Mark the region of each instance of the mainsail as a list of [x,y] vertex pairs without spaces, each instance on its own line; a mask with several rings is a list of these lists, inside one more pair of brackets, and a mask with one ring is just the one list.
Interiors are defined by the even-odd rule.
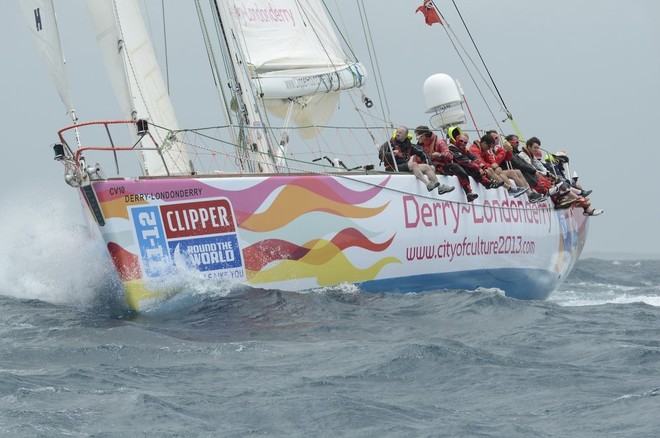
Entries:
[[228,2],[219,2],[230,27],[242,53],[253,82],[257,88],[254,93],[262,99],[267,109],[279,117],[284,118],[295,99],[298,103],[290,117],[298,126],[314,126],[326,124],[337,106],[340,91],[361,87],[366,77],[364,65],[350,59],[344,52],[331,23],[320,0],[299,1],[295,0],[282,0],[271,3],[259,3],[249,0],[235,0]]
[[144,25],[139,6],[135,0],[86,0],[87,9],[96,33],[99,46],[110,78],[124,117],[128,119],[147,119],[152,125],[151,133],[160,145],[160,154],[153,151],[143,152],[146,173],[153,176],[162,175],[190,174],[191,170],[187,153],[183,144],[169,133],[178,129],[178,122],[149,37]]

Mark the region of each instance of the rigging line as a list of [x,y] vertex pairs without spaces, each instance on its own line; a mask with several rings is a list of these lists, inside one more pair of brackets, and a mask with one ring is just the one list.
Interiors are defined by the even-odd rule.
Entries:
[[[493,95],[493,96],[497,101],[497,96],[488,83],[474,61],[457,36],[449,22],[432,0],[431,0],[431,4],[435,9],[435,10],[442,20],[442,27],[446,34],[455,51],[465,66],[461,53],[464,53],[467,58],[478,73],[486,86]],[[472,77],[474,85],[479,88],[475,80]],[[468,70],[468,74],[471,74],[470,70],[466,66],[466,70]],[[457,49],[460,47],[461,50]]]
[[[540,209],[548,209],[553,208],[545,204],[547,208],[543,208],[542,205],[534,206],[529,202],[514,199],[510,200],[509,206],[505,206],[493,204],[480,204],[437,198],[432,193],[426,194],[421,194],[385,186],[361,179],[355,178],[355,174],[348,172],[336,172],[320,171],[315,169],[334,169],[336,168],[323,164],[314,164],[314,168],[306,168],[300,167],[286,166],[296,172],[327,176],[349,180],[355,183],[373,187],[378,187],[385,190],[406,195],[413,195],[418,197],[448,203],[465,206],[474,209],[480,208],[495,211],[513,210],[521,212],[530,211],[537,211]],[[224,151],[198,145],[190,142],[185,143],[192,148],[197,148],[211,152],[230,158],[233,156]],[[197,132],[195,132],[196,135],[222,143],[227,143],[220,139]],[[406,174],[403,172],[375,172],[371,175],[377,175],[390,176],[398,174]],[[297,163],[310,164],[309,162],[294,159],[290,161]],[[257,164],[259,163],[253,159],[247,158]],[[186,130],[194,132],[196,130]],[[362,175],[363,171],[358,173]]]
[[510,113],[498,88],[487,66],[473,37],[455,1],[456,0],[451,0],[458,14],[469,37],[477,53],[488,76],[496,91],[500,101],[506,111],[508,116],[510,117]]
[[[222,83],[224,79],[221,73],[211,41],[210,34],[207,37],[207,42],[210,48],[210,52],[212,55],[213,65],[215,66],[217,78],[217,87],[219,88],[227,114],[227,122],[232,124],[235,118],[237,125],[243,126],[239,115],[233,114],[231,110],[231,99],[228,99],[225,90],[225,84]],[[220,54],[222,61],[222,65],[227,83],[231,96],[238,102],[239,98],[236,94],[235,87],[230,87],[231,79],[235,73],[230,53],[222,49],[225,45],[221,44]],[[215,40],[218,42],[224,41],[224,25],[219,18],[219,12],[216,4],[214,0],[209,0],[211,10],[216,11],[216,14],[212,14],[215,31]],[[204,16],[199,0],[195,0],[198,8],[198,14],[201,21]],[[206,20],[203,20],[202,25],[208,35],[208,28],[206,24]]]
[[[316,28],[310,26],[326,57],[331,64],[337,77],[337,89],[341,88],[341,83],[339,81],[339,70],[327,48],[323,43],[323,40]],[[297,0],[295,1],[298,11],[302,17],[311,23],[312,21],[308,15],[308,10]],[[330,13],[325,1],[322,2],[328,16],[333,20],[334,27],[339,31],[339,29],[336,22]],[[264,129],[273,136],[274,141],[278,141],[273,131],[268,128],[269,123],[264,124]],[[332,92],[332,80],[325,85],[328,93]],[[266,111],[261,115],[264,121],[269,121],[269,113]],[[299,105],[302,98],[302,96],[293,100],[295,105]],[[303,109],[312,98],[312,97],[309,97],[301,106]],[[321,82],[318,87],[319,91],[323,85]],[[259,82],[258,74],[254,81]],[[279,156],[273,151],[271,151],[274,156]],[[346,40],[342,34],[343,41],[346,42]],[[265,103],[261,104],[265,107]]]
[[500,130],[499,120],[493,112],[481,88],[475,78],[471,70],[468,66],[462,54],[463,53],[474,67],[486,86],[493,95],[496,100],[498,99],[495,93],[481,73],[480,69],[476,65],[465,48],[463,47],[448,21],[432,1],[432,4],[442,19],[444,23],[442,27],[465,69],[481,98],[487,110],[490,114],[493,120]]
[[475,119],[470,106],[469,105],[465,96],[463,96],[463,100],[468,110],[468,112],[470,116],[476,131],[479,138],[482,136],[478,127]]
[[[202,35],[206,50],[209,66],[218,98],[222,103],[220,107],[224,110],[224,115],[228,123],[233,123],[232,115],[228,97],[223,86],[222,81],[221,71],[219,67],[216,52],[211,41],[211,36],[200,0],[195,0],[195,5]],[[236,143],[239,141],[234,130],[229,130],[233,142]],[[219,38],[218,30],[216,24],[216,32],[215,37]],[[209,7],[213,8],[212,1]],[[221,50],[221,55],[224,56],[224,54]],[[227,64],[223,62],[223,67]],[[225,67],[225,72],[228,74]]]
[[[168,56],[167,35],[165,21],[165,13],[164,0],[161,0],[162,24],[163,37],[163,41],[164,47],[163,47],[165,62],[165,77],[168,96],[170,93],[169,71],[168,62]],[[154,42],[154,51],[156,50],[155,43],[156,40],[154,27],[152,24],[150,9],[148,5],[146,0],[143,0],[142,5],[142,9],[145,13],[146,17],[146,22],[152,42]],[[160,57],[158,60],[160,61]]]
[[207,57],[214,82],[214,85],[225,110],[225,114],[227,118],[227,123],[232,123],[231,116],[231,112],[228,104],[228,100],[223,86],[222,85],[222,79],[215,51],[212,46],[211,39],[202,7],[199,0],[195,0],[195,5],[204,43],[206,48]]
[[[319,32],[315,27],[310,25],[310,28],[313,32],[316,37],[318,42],[331,65],[338,79],[338,91],[341,85],[339,81],[338,71],[338,66],[334,62],[328,50],[324,44]],[[307,10],[300,4],[299,0],[295,0],[299,8],[299,11],[304,18],[311,23],[311,21],[308,15]],[[332,17],[324,0],[321,0],[328,16],[332,19]],[[332,87],[331,82],[328,87],[328,92],[330,92]],[[339,31],[336,24],[333,18],[333,23],[335,27]],[[358,58],[353,58],[356,60]]]
[[[447,25],[449,31],[453,37],[460,50],[460,52],[454,44],[454,48],[462,61],[461,51],[469,61],[469,62],[474,68],[478,75],[481,79],[488,90],[492,95],[495,100],[502,106],[496,93],[490,85],[473,59],[457,37],[451,26]],[[481,88],[471,74],[472,81],[477,89]],[[469,70],[467,66],[463,60],[466,69],[469,74]],[[484,96],[484,102],[487,106],[488,104]]]
[[[326,11],[328,11],[328,15],[332,21],[335,27],[339,33],[339,35],[344,42],[347,47],[348,47],[349,51],[353,45],[350,40],[350,35],[346,36],[342,33],[340,29],[349,29],[344,18],[341,7],[338,4],[338,0],[334,0],[333,9],[337,11],[337,19],[334,19],[335,15],[330,13],[326,6]],[[336,23],[337,21],[341,23],[341,27]],[[355,56],[355,55],[351,50],[351,54]]]
[[363,1],[358,1],[358,8],[363,29],[367,43],[368,50],[370,61],[373,66],[378,79],[375,83],[379,101],[383,104],[382,111],[383,119],[392,125],[391,119],[392,119],[386,93],[384,91],[384,82],[382,78],[382,73],[375,50],[375,46],[373,42],[372,34],[367,17],[366,10]]
[[[269,123],[264,123],[262,127],[266,133],[267,143],[270,151],[273,157],[279,156],[275,152],[275,143],[279,144],[279,140],[272,129],[268,128]],[[326,57],[331,64],[337,77],[339,71],[326,47],[322,43],[323,41],[318,32],[314,27],[310,26],[314,33],[317,40],[320,44]],[[269,116],[264,99],[261,98],[257,110],[259,116],[263,122],[269,122]],[[254,96],[259,94],[254,91],[254,86],[260,83],[259,73],[255,71],[254,77],[250,74],[249,70],[246,66],[246,76],[251,79],[248,82]],[[299,13],[303,19],[310,23],[311,21],[308,15],[307,9],[303,7],[299,0],[296,0],[295,3]],[[245,41],[244,35],[240,40],[243,41],[243,46],[237,44],[241,52],[249,49],[248,45]],[[328,92],[332,92],[332,83],[330,82],[326,87]],[[239,39],[232,31],[232,37],[238,41]],[[341,85],[338,79],[338,90]],[[323,1],[324,6],[327,11],[327,7]],[[321,82],[318,87],[321,88]]]
[[[247,142],[245,130],[245,121],[242,113],[242,109],[238,108],[238,103],[242,101],[238,93],[236,78],[238,74],[232,61],[232,55],[225,29],[225,25],[222,20],[220,11],[216,0],[209,0],[209,4],[213,15],[216,34],[216,39],[220,42],[222,55],[228,82],[234,84],[230,87],[231,93],[237,104],[237,108],[234,115],[238,127],[237,132],[232,131],[232,139],[237,141],[237,144],[243,145]],[[244,151],[244,159],[239,166],[243,169],[245,164],[248,167],[252,165],[249,156],[250,152],[246,149],[239,149]],[[225,97],[224,90],[222,87],[223,98],[227,107],[228,121],[231,122],[232,116],[232,112],[231,103]],[[247,169],[252,171],[253,169]]]
[[170,94],[170,83],[169,60],[168,46],[167,33],[166,18],[165,5],[165,1],[161,0],[162,18],[164,45],[165,59],[165,63],[166,83],[168,95]]
[[[240,69],[245,80],[244,86],[241,90],[242,95],[249,94],[255,97],[253,109],[255,116],[259,117],[260,127],[264,133],[265,142],[271,157],[276,157],[275,148],[279,141],[273,133],[267,126],[268,114],[263,99],[256,99],[259,94],[256,88],[259,82],[258,74],[255,69],[255,77],[250,73],[249,53],[244,53],[249,50],[249,45],[246,40],[245,35],[241,32],[236,32],[232,26],[226,27],[222,22],[220,12],[216,9],[220,24],[223,28],[223,35],[227,35],[232,41],[234,45],[235,56],[239,56],[241,61]],[[237,89],[234,93],[238,101],[243,102],[244,106],[249,104],[243,98],[236,93]],[[233,62],[231,62],[233,75],[237,75],[237,69]],[[269,158],[269,155],[260,151],[261,157]],[[229,51],[228,56],[231,57],[231,48],[227,46]],[[234,25],[241,27],[240,23],[234,22]],[[218,1],[213,1],[217,8]],[[269,163],[265,159],[263,163]],[[272,162],[268,165],[275,165]]]
[[[132,60],[127,51],[125,43],[125,38],[118,8],[117,2],[113,2],[113,10],[115,17],[115,25],[117,29],[118,35],[122,43],[121,52],[121,56],[124,61],[124,73],[128,86],[129,92],[133,94],[136,90],[131,89],[131,80],[130,82],[131,74],[135,81],[135,88],[137,88],[138,97],[144,102],[146,100],[136,73]],[[145,110],[147,113],[148,118],[152,118],[152,116],[149,108],[145,104]],[[136,110],[135,105],[133,103],[131,110],[134,117]],[[161,147],[164,139],[160,138],[157,140],[161,141]],[[160,137],[160,133],[156,135]]]
[[[454,39],[452,36],[453,32],[448,31],[450,30],[445,29],[449,39],[460,60],[476,88],[480,96],[492,118],[499,127],[499,119],[495,115],[492,110],[481,88],[475,78],[458,48]],[[447,24],[446,18],[444,23]],[[476,130],[476,124],[475,127]]]
[[331,19],[335,29],[337,30],[341,38],[345,44],[353,58],[354,61],[358,61],[358,59],[347,39],[341,31],[333,15],[330,11],[325,1],[323,0],[322,2],[325,9],[328,17]]
[[[234,56],[240,55],[241,60],[242,70],[246,79],[245,87],[250,89],[241,89],[241,94],[248,93],[254,96],[259,95],[254,88],[261,83],[255,68],[255,78],[251,74],[248,60],[250,59],[249,46],[243,33],[236,33],[231,26],[227,27],[223,24],[216,0],[210,0],[213,6],[214,4],[222,38],[226,41],[228,53],[223,56],[226,66],[232,66],[227,70],[228,76],[236,78],[238,74],[236,67],[233,61]],[[263,122],[268,121],[268,116],[263,99],[259,103],[255,97],[255,105],[254,110],[259,119],[262,123],[266,135],[264,136],[266,144],[270,152],[274,157],[274,147],[273,142],[278,142],[278,139],[268,130]],[[242,102],[247,105],[235,85],[233,90],[233,94],[237,102]],[[228,36],[234,41],[236,54],[232,54],[232,50],[229,46]],[[244,122],[243,118],[244,114],[238,115],[239,122]],[[239,27],[241,23],[237,23]]]
[[[320,171],[315,169],[333,169],[335,168],[324,164],[314,164],[312,169],[308,168],[287,166],[294,171],[305,173],[328,176],[350,180],[356,183],[380,188],[390,191],[407,195],[415,195],[418,197],[435,200],[460,205],[493,210],[505,210],[530,211],[537,210],[537,208],[528,207],[531,203],[522,201],[512,201],[518,205],[515,207],[510,206],[506,207],[499,205],[490,205],[470,203],[463,201],[456,201],[437,198],[432,193],[426,194],[418,194],[408,191],[389,187],[385,187],[379,184],[355,178],[354,175],[347,172],[334,172]],[[225,144],[229,143],[211,135],[201,133],[196,129],[189,129],[185,130],[180,130],[175,132],[189,132],[194,134],[199,137],[212,141]],[[220,155],[231,157],[229,153],[206,146],[202,146],[185,140],[183,142],[192,148],[197,148]],[[406,173],[390,172],[380,172],[372,174],[387,176]],[[312,164],[308,162],[294,159],[290,161],[301,164]]]
[[375,147],[378,148],[379,143],[378,142],[375,138],[375,137],[372,131],[367,124],[365,119],[360,111],[357,106],[353,98],[352,93],[348,93],[348,95],[350,99],[353,103],[354,108],[355,108],[358,115],[362,121],[368,134],[371,138]]

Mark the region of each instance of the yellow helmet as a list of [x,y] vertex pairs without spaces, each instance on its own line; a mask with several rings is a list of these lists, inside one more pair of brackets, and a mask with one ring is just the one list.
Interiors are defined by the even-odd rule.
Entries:
[[455,141],[457,136],[461,134],[462,132],[459,126],[452,126],[447,129],[447,134],[450,139],[451,140]]
[[[413,140],[413,136],[409,129],[407,133],[407,138],[412,141]],[[397,132],[397,130],[394,130],[391,138],[395,139]]]

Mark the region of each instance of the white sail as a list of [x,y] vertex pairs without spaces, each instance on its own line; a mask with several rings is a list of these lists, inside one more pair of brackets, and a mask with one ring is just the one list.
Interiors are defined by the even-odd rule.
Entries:
[[252,0],[236,0],[228,2],[230,25],[235,29],[238,42],[249,66],[250,73],[257,87],[256,94],[262,98],[267,109],[282,118],[287,113],[291,99],[299,98],[301,105],[293,112],[292,119],[299,125],[304,126],[324,124],[331,116],[337,105],[338,91],[361,87],[366,77],[365,68],[359,63],[353,61],[345,54],[329,20],[322,2],[318,0],[282,0],[275,2],[256,2]]
[[168,138],[169,130],[177,130],[179,126],[150,40],[144,25],[139,6],[135,0],[86,0],[87,9],[96,32],[98,42],[106,67],[123,114],[128,119],[146,119],[152,123],[168,129],[151,128],[151,132],[161,146],[162,157],[153,151],[144,153],[144,164],[149,175],[185,174],[191,173],[189,161],[184,145],[175,138]]
[[52,0],[21,0],[19,3],[28,22],[30,31],[34,37],[38,50],[42,58],[45,63],[54,82],[59,95],[67,111],[75,121],[75,113],[65,68],[65,62],[62,49]]

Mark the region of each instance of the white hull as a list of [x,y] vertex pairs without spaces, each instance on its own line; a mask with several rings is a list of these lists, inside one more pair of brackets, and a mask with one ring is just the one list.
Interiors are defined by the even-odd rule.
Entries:
[[[447,289],[499,288],[509,296],[525,299],[544,299],[560,284],[577,260],[586,238],[587,222],[579,210],[555,210],[549,202],[530,204],[525,196],[513,200],[503,189],[489,190],[478,187],[479,204],[467,204],[460,189],[441,197],[428,191],[413,175],[377,173],[371,174],[259,176],[123,179],[92,182],[92,188],[103,216],[99,228],[125,286],[127,302],[135,311],[170,294],[167,280],[191,274],[213,282],[221,278],[261,288],[300,291],[346,283],[356,283],[362,291],[414,292]],[[453,178],[445,182],[459,185]]]

